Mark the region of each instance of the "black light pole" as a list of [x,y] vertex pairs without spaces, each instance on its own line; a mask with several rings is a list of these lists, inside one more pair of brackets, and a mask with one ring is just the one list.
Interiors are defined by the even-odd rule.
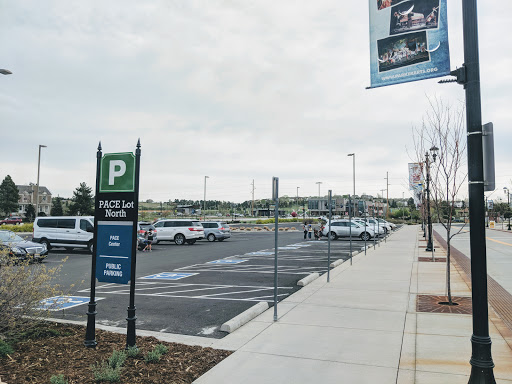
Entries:
[[[427,207],[427,216],[428,238],[427,243],[426,250],[431,252],[433,248],[432,237],[432,224],[430,208],[430,159],[428,151],[425,155],[426,159],[426,167],[427,177],[426,181]],[[434,163],[437,155],[438,148],[434,146],[429,149],[432,153],[433,161]]]
[[481,101],[479,59],[477,4],[477,0],[463,0],[464,65],[451,73],[457,77],[457,82],[464,85],[466,96],[466,111],[468,167],[470,235],[472,298],[473,334],[471,338],[472,346],[472,355],[470,361],[472,367],[469,384],[494,384],[495,380],[493,372],[494,365],[491,352],[491,339],[489,335],[487,274],[485,232],[484,183],[483,161]]
[[[96,346],[97,342],[95,339],[95,317],[97,313],[96,308],[97,303],[95,301],[96,275],[96,247],[94,245],[92,255],[90,299],[88,304],[87,319],[86,334],[84,344],[87,347],[91,348]],[[97,153],[97,161],[96,186],[95,193],[98,197],[99,190],[100,176],[102,152],[101,142],[99,142]],[[96,244],[98,223],[97,212],[95,212],[93,236],[94,236],[94,244]]]
[[[508,188],[506,187],[504,187],[504,192],[507,193],[508,199],[508,207],[507,211],[511,211],[510,210],[510,193]],[[507,230],[511,230],[510,216],[510,212],[509,212],[508,225]]]
[[[130,347],[136,347],[136,319],[135,294],[136,258],[137,250],[137,246],[132,246],[131,259],[132,257],[131,268],[130,291],[129,305],[127,309],[127,327],[126,350]],[[140,138],[137,143],[135,155],[135,188],[134,211],[137,216],[138,210],[138,195],[140,179],[140,167],[141,149]],[[133,229],[132,236],[132,240],[133,244],[137,244],[137,231]],[[135,223],[136,224],[137,219],[134,219]]]

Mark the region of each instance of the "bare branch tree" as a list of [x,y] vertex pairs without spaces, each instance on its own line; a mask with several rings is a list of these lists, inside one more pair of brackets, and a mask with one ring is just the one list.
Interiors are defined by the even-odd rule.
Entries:
[[[450,272],[451,250],[451,239],[462,231],[465,224],[452,233],[452,225],[455,214],[455,203],[461,189],[466,183],[467,173],[465,163],[466,159],[465,112],[463,107],[453,107],[437,97],[427,97],[430,108],[426,113],[422,122],[421,128],[415,130],[416,134],[414,142],[418,162],[425,158],[426,148],[438,147],[437,155],[432,156],[430,163],[430,191],[432,208],[438,222],[442,224],[446,231],[447,253],[447,265],[446,280],[448,303],[452,305]],[[426,179],[427,166],[423,166],[422,171]]]

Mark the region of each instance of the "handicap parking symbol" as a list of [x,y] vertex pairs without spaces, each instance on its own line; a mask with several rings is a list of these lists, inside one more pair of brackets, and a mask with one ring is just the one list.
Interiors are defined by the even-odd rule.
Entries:
[[275,252],[267,251],[255,251],[257,252],[252,252],[245,254],[248,255],[273,255],[274,253]]
[[[85,304],[89,302],[90,298],[86,297],[72,296],[57,296],[49,298],[40,301],[39,306],[37,309],[42,310],[46,310],[55,311],[67,309],[80,305]],[[102,298],[96,298],[96,300],[100,300]]]
[[160,273],[143,277],[139,278],[142,279],[152,279],[171,280],[178,280],[189,277],[195,275],[199,274],[197,273],[184,273],[166,272],[162,272]]
[[209,264],[237,264],[242,263],[247,261],[248,260],[236,259],[223,259],[221,260],[217,260],[206,263]]

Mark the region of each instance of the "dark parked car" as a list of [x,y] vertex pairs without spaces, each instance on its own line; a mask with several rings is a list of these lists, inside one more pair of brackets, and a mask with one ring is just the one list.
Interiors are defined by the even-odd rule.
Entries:
[[22,224],[22,218],[18,217],[9,217],[2,220],[0,220],[0,225],[8,224],[13,225],[18,225]]
[[212,242],[216,240],[221,241],[231,237],[230,228],[228,224],[223,222],[201,222],[202,226],[204,227],[204,231],[205,237],[208,241]]
[[7,250],[9,258],[19,261],[27,260],[32,261],[42,262],[43,259],[47,257],[48,251],[45,244],[36,243],[31,241],[27,241],[12,231],[0,230],[0,249]]

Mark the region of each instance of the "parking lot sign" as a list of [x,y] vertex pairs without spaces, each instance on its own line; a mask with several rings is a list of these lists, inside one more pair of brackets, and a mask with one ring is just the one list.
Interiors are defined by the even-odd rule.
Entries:
[[135,188],[135,156],[130,152],[125,153],[112,153],[104,155],[101,162],[100,181],[100,192],[134,192]]

